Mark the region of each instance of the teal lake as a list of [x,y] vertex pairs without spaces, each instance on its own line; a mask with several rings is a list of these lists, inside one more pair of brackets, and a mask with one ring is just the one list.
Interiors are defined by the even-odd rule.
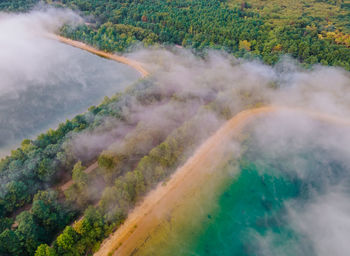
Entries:
[[[219,256],[244,255],[248,256],[259,255],[263,256],[324,255],[343,255],[349,249],[344,242],[350,233],[350,198],[350,160],[347,156],[348,152],[346,148],[349,132],[347,128],[335,127],[304,120],[307,126],[299,126],[286,118],[280,120],[271,120],[256,125],[249,134],[249,138],[243,144],[242,154],[238,159],[233,157],[223,170],[218,169],[216,177],[201,186],[197,196],[177,210],[152,233],[136,255],[198,255]],[[287,123],[289,125],[287,129],[276,130],[276,123],[279,127]]]

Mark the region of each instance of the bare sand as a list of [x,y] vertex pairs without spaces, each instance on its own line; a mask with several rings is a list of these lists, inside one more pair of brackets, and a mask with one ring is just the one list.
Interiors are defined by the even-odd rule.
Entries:
[[279,109],[272,107],[263,107],[254,109],[242,111],[226,123],[213,135],[209,138],[201,145],[190,159],[180,168],[174,174],[166,185],[160,185],[146,196],[143,202],[130,213],[126,221],[118,230],[105,240],[98,252],[93,255],[98,256],[107,255],[114,252],[114,255],[131,255],[135,249],[139,247],[157,225],[160,219],[164,217],[181,198],[193,188],[199,185],[195,183],[202,176],[209,172],[214,167],[220,164],[224,155],[226,146],[231,142],[231,138],[236,134],[251,120],[259,114],[270,113]]
[[128,58],[109,53],[93,48],[93,47],[81,42],[73,40],[57,35],[51,35],[50,37],[58,40],[61,42],[72,46],[89,52],[99,56],[119,62],[129,66],[136,70],[140,73],[142,77],[145,77],[149,75],[148,71],[142,67],[141,63],[137,62],[136,60],[132,60]]
[[125,223],[115,232],[103,242],[99,251],[94,254],[96,256],[104,256],[111,255],[128,256],[134,254],[137,250],[151,234],[161,220],[165,218],[176,207],[177,203],[189,193],[199,187],[198,181],[206,177],[214,167],[219,165],[223,160],[226,150],[235,136],[239,136],[241,130],[251,121],[262,115],[271,114],[281,111],[291,111],[304,114],[313,119],[333,124],[350,126],[350,121],[345,119],[332,116],[326,114],[299,109],[295,109],[272,106],[266,106],[242,111],[227,122],[213,135],[206,140],[187,161],[184,165],[177,170],[166,185],[159,184],[157,188],[152,191],[146,196],[141,204],[136,207],[129,215]]
[[[310,111],[302,109],[270,106],[266,106],[242,111],[227,122],[213,135],[206,140],[196,151],[192,157],[188,159],[186,163],[173,174],[169,182],[164,185],[160,184],[145,197],[143,201],[129,214],[127,219],[124,224],[120,227],[103,242],[99,251],[94,254],[96,256],[106,256],[111,255],[128,256],[133,254],[151,234],[163,218],[167,216],[182,198],[200,185],[198,181],[206,177],[214,167],[219,165],[223,160],[226,150],[231,142],[232,138],[239,135],[240,131],[251,121],[264,114],[270,114],[285,110],[301,113],[313,119],[342,126],[350,126],[350,121],[340,117],[336,117],[322,113]],[[149,75],[148,71],[144,69],[140,63],[134,60],[101,51],[83,43],[59,36],[54,37],[60,41],[67,44],[106,58],[125,64],[135,69],[144,77]],[[90,172],[97,168],[97,163],[95,163],[87,168],[85,172]],[[70,180],[61,187],[63,191],[74,183]]]

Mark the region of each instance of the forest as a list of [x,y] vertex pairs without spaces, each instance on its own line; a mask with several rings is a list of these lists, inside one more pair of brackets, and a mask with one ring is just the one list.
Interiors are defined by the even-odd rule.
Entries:
[[[202,127],[200,121],[208,109],[224,119],[231,117],[233,113],[212,95],[199,100],[200,104],[192,112],[180,117],[177,123],[168,129],[155,129],[143,121],[130,121],[128,116],[132,110],[134,100],[144,108],[152,104],[166,104],[184,101],[183,96],[159,90],[157,83],[149,77],[132,85],[124,92],[104,100],[100,105],[90,107],[88,111],[40,135],[35,140],[24,140],[19,148],[0,161],[0,255],[47,255],[90,255],[98,249],[102,241],[124,221],[128,212],[143,196],[160,182],[165,181],[178,166],[186,160],[187,153],[195,148],[216,126]],[[297,59],[305,66],[318,63],[323,65],[338,66],[350,71],[350,34],[349,22],[350,4],[343,1],[310,1],[320,8],[313,11],[311,3],[302,13],[286,13],[272,2],[263,9],[260,0],[249,1],[179,0],[170,1],[160,0],[152,1],[136,0],[106,1],[84,0],[48,0],[44,2],[59,8],[67,7],[77,11],[86,19],[86,23],[74,28],[65,25],[61,31],[62,35],[88,44],[109,52],[127,52],[141,45],[146,47],[159,46],[170,47],[176,45],[191,49],[195,54],[204,55],[208,49],[223,50],[237,57],[260,60],[271,65],[277,63],[282,55],[287,54]],[[97,130],[103,132],[112,128],[108,126],[107,118],[113,118],[127,124],[129,129],[120,139],[84,158],[72,151],[69,143],[81,134]],[[37,0],[5,0],[0,2],[0,10],[10,12],[25,12],[39,4]],[[99,165],[90,173],[84,171],[95,162]],[[71,178],[74,182],[66,189],[61,189]],[[318,12],[330,7],[333,14]],[[202,129],[201,133],[192,132]]]
[[[131,1],[54,0],[45,2],[58,7],[68,7],[81,13],[86,19],[86,23],[76,28],[65,27],[61,30],[63,35],[78,40],[83,41],[100,49],[112,52],[117,51],[121,52],[130,50],[140,43],[145,46],[160,44],[179,45],[192,49],[200,54],[207,49],[217,49],[224,50],[238,57],[262,59],[266,64],[275,64],[283,54],[288,54],[306,65],[320,63],[324,65],[339,66],[349,70],[350,56],[350,30],[349,26],[350,4],[342,0],[338,1],[309,1],[305,3],[298,1],[300,11],[295,12],[291,3],[284,1],[282,7],[273,1],[267,6],[260,0],[239,2],[235,1],[193,0],[195,1],[182,0],[170,1],[160,0],[149,2],[141,0]],[[5,1],[0,8],[7,10],[17,10],[20,1]],[[20,11],[31,7],[35,1],[25,1],[25,5],[21,5]]]
[[[0,161],[1,199],[0,251],[2,255],[85,255],[96,251],[102,241],[125,220],[128,212],[140,198],[160,182],[165,180],[187,157],[187,153],[195,148],[208,134],[216,129],[218,124],[202,127],[202,121],[209,111],[213,111],[224,118],[231,116],[226,107],[209,92],[204,101],[198,98],[199,104],[185,115],[178,115],[176,124],[166,127],[149,127],[153,120],[147,121],[143,120],[137,121],[129,120],[135,101],[145,108],[155,104],[164,105],[182,103],[189,97],[191,102],[196,101],[192,96],[183,96],[159,90],[158,86],[151,78],[137,82],[124,92],[104,100],[99,106],[92,106],[89,111],[63,123],[56,129],[40,135],[34,140],[23,140],[22,146]],[[116,138],[106,149],[98,151],[83,157],[75,153],[69,143],[80,134],[93,131],[106,132],[112,128],[108,126],[108,116],[118,120],[130,128],[120,139]],[[96,161],[98,165],[91,173],[85,172],[86,166],[92,165]],[[73,182],[67,188],[61,189],[71,178]]]
[[[225,1],[179,1],[156,1],[151,3],[143,1],[132,1],[118,2],[110,1],[106,4],[99,1],[63,1],[59,3],[81,11],[85,15],[95,17],[86,24],[74,30],[63,28],[63,34],[78,40],[82,40],[99,48],[108,51],[124,51],[130,49],[137,41],[146,46],[154,44],[175,44],[194,49],[197,52],[202,52],[208,49],[217,49],[224,50],[239,57],[262,59],[266,64],[273,64],[277,62],[282,54],[288,54],[306,64],[319,64],[340,66],[349,69],[350,54],[349,45],[349,31],[347,27],[336,27],[331,24],[320,22],[328,18],[313,17],[306,12],[283,23],[270,23],[271,18],[264,16],[252,8],[252,4],[245,2],[233,6]],[[346,15],[339,15],[337,21],[349,16],[350,11],[347,4],[342,4],[340,8],[345,10]],[[269,14],[275,13],[274,8]]]

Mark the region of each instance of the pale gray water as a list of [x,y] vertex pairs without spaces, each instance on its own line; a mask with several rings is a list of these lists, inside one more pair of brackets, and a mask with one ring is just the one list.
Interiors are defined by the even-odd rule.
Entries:
[[[16,84],[20,84],[17,89],[7,92],[0,92],[0,157],[8,154],[10,150],[18,147],[21,141],[26,138],[34,138],[39,134],[50,128],[55,128],[60,123],[74,116],[87,110],[91,105],[95,105],[101,102],[105,96],[111,96],[116,93],[121,91],[139,78],[139,74],[131,68],[125,65],[99,57],[87,52],[58,42],[54,42],[57,58],[42,64],[50,67],[44,66],[43,79],[37,77],[33,78],[23,75],[18,72],[16,79]],[[2,76],[5,72],[0,72],[0,81],[7,78]],[[52,52],[47,56],[52,57]]]

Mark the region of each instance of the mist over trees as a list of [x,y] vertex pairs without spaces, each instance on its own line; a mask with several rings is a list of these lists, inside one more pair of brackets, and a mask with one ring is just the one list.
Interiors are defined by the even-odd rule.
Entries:
[[[324,24],[325,18],[305,14],[288,23],[272,24],[247,1],[235,5],[226,1],[177,0],[173,1],[117,1],[63,0],[45,2],[58,7],[68,7],[78,11],[86,18],[86,23],[77,27],[64,26],[60,32],[67,37],[85,42],[102,50],[123,52],[139,42],[145,46],[161,44],[187,47],[197,54],[193,59],[200,55],[205,58],[207,49],[223,50],[231,55],[227,59],[209,63],[189,62],[180,67],[183,91],[176,87],[181,77],[171,69],[176,56],[162,60],[166,70],[160,77],[169,77],[165,80],[157,80],[157,76],[138,81],[124,92],[105,99],[100,105],[90,107],[88,111],[62,123],[55,129],[51,129],[32,140],[25,139],[19,148],[0,161],[0,255],[87,255],[97,251],[103,239],[122,224],[128,213],[147,192],[166,179],[184,162],[197,146],[223,122],[245,107],[250,107],[269,102],[259,90],[278,90],[276,79],[279,75],[262,65],[258,68],[246,66],[242,68],[233,60],[232,55],[249,59],[261,59],[268,64],[275,64],[283,54],[289,54],[307,66],[316,63],[342,67],[350,71],[350,55],[347,28],[336,28]],[[0,10],[24,12],[34,7],[38,1],[5,1],[0,2]],[[184,71],[209,64],[207,68],[197,70],[192,81]],[[210,77],[210,70],[223,72],[228,76]],[[89,174],[85,170],[94,164],[98,165]],[[61,188],[69,179],[73,181],[65,190]],[[341,3],[340,8],[346,10],[349,6]],[[89,139],[92,143],[78,144]],[[165,53],[156,52],[157,58]],[[182,55],[190,55],[190,51],[185,51]],[[214,70],[217,65],[220,69]]]

